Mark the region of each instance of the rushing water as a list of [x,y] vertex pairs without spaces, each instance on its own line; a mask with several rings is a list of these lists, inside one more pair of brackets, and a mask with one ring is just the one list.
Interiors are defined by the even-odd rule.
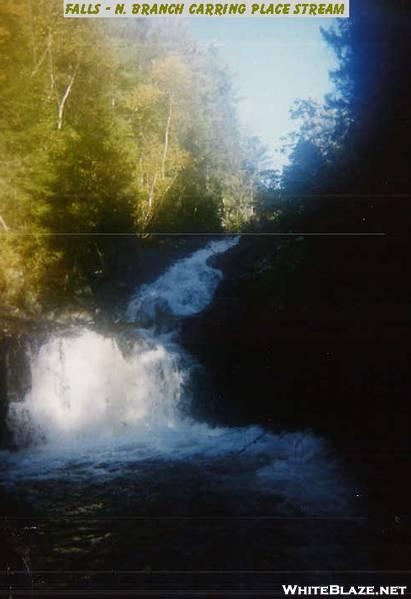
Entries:
[[[324,441],[307,432],[274,434],[257,427],[220,428],[196,421],[189,415],[198,364],[179,345],[178,320],[201,311],[209,305],[223,274],[209,263],[210,256],[230,250],[238,241],[238,237],[213,242],[173,265],[155,281],[136,290],[124,315],[124,321],[137,324],[116,336],[107,336],[85,327],[53,335],[31,355],[31,388],[25,397],[10,404],[8,422],[20,450],[2,453],[1,478],[7,497],[17,498],[35,513],[75,517],[138,517],[147,515],[169,517],[216,515],[235,516],[331,516],[344,517],[351,514],[353,491],[345,481],[337,461]],[[92,548],[77,530],[77,542],[58,527],[50,533],[67,549],[52,559],[46,548],[38,549],[40,564],[72,566],[78,556],[91,560]],[[101,533],[101,522],[93,532],[100,539],[109,563],[114,563],[122,553],[121,547],[142,542],[128,536],[131,529],[118,534],[117,541]],[[132,557],[120,559],[144,566],[145,559]],[[169,565],[176,559],[167,551],[167,557],[159,563]],[[158,533],[146,530],[143,534],[152,539]]]

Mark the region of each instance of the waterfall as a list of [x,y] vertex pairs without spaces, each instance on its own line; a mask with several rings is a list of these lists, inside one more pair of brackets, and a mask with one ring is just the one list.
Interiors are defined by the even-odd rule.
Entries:
[[[244,493],[252,498],[257,494],[274,494],[282,499],[285,510],[290,505],[320,513],[344,512],[347,505],[347,491],[341,480],[338,467],[323,440],[311,434],[298,432],[275,435],[256,426],[237,428],[211,427],[190,417],[191,382],[197,365],[179,344],[176,320],[203,311],[211,301],[222,276],[221,272],[209,264],[210,257],[226,251],[238,242],[238,237],[213,242],[174,264],[153,282],[136,289],[124,313],[124,320],[128,323],[127,332],[109,337],[89,328],[74,328],[64,333],[55,333],[30,355],[31,387],[22,400],[9,403],[8,423],[21,450],[14,452],[1,451],[0,482],[25,485],[35,481],[101,481],[121,476],[130,481],[144,480],[144,472],[154,464],[163,464],[162,477],[168,481],[167,466],[184,460],[184,467],[195,471],[198,466],[213,488],[215,472],[219,472],[219,483],[244,500]],[[171,324],[163,326],[169,315]]]
[[178,317],[189,316],[200,312],[205,309],[210,302],[217,287],[222,278],[222,273],[208,264],[208,260],[214,255],[223,253],[239,242],[239,236],[209,243],[206,247],[195,252],[187,258],[178,261],[161,276],[151,284],[145,285],[138,289],[129,304],[127,311],[127,320],[132,321],[145,317],[153,321],[158,314],[169,313]]
[[[140,321],[135,329],[117,338],[105,336],[87,328],[79,328],[63,334],[55,334],[33,353],[30,360],[32,381],[31,388],[23,401],[12,402],[9,409],[8,423],[19,446],[25,446],[31,443],[59,445],[72,441],[92,444],[108,439],[112,442],[122,442],[133,437],[139,439],[146,435],[158,436],[159,431],[175,429],[188,416],[183,414],[183,407],[189,401],[188,387],[193,362],[177,343],[173,329],[166,334],[156,327],[156,315],[167,313],[176,318],[199,312],[209,304],[223,273],[208,264],[209,257],[226,251],[240,241],[237,237],[211,242],[204,248],[177,262],[155,281],[136,290],[126,310],[126,321]],[[150,328],[142,328],[141,322],[144,318]]]
[[9,422],[19,445],[26,445],[29,440],[59,444],[74,437],[88,440],[126,435],[140,427],[151,428],[162,426],[172,426],[177,417],[177,409],[189,371],[178,351],[170,341],[142,332],[129,343],[130,347],[124,349],[117,339],[105,337],[91,330],[81,329],[66,335],[55,335],[31,357],[32,386],[23,402],[15,402],[10,405]]

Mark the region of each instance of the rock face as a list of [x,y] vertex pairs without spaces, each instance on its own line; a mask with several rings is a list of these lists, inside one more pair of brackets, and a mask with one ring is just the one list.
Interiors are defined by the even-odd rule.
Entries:
[[355,477],[367,488],[367,502],[371,511],[396,514],[409,513],[409,493],[404,488],[404,473],[410,469],[409,412],[409,392],[411,381],[409,340],[411,333],[411,323],[407,287],[397,238],[383,242],[376,240],[323,243],[319,240],[310,239],[244,238],[240,244],[217,261],[226,276],[217,291],[214,302],[207,311],[182,323],[183,342],[205,367],[213,385],[215,400],[210,411],[204,410],[203,417],[228,424],[256,422],[278,431],[311,429],[333,443]]
[[198,316],[184,321],[182,329],[183,344],[195,355],[211,374],[217,398],[215,412],[223,421],[238,423],[254,421],[268,424],[279,423],[292,429],[301,426],[301,418],[294,411],[292,401],[295,372],[294,346],[298,341],[290,321],[289,310],[285,310],[284,301],[280,282],[277,288],[270,289],[272,275],[281,263],[280,255],[286,244],[276,238],[259,240],[244,237],[239,246],[216,260],[218,267],[224,271],[224,279],[218,289],[213,303],[210,309]]
[[18,397],[23,397],[30,385],[30,370],[27,352],[27,338],[24,336],[9,336],[0,337],[0,447],[9,445],[12,441],[9,430],[7,428],[7,414],[9,401]]
[[5,338],[0,341],[0,445],[2,445],[5,440],[4,438],[5,434],[5,420],[7,412],[7,393],[6,374],[7,370],[6,363],[6,354],[7,350]]
[[106,274],[95,283],[94,290],[95,302],[99,308],[111,314],[113,306],[126,302],[137,285],[150,282],[158,277],[165,268],[175,261],[194,251],[206,243],[206,238],[198,237],[161,236],[148,240],[142,240],[138,238],[127,238],[120,240],[116,252],[110,259]]
[[337,438],[378,439],[391,437],[406,438],[406,425],[401,415],[410,378],[406,364],[408,352],[405,340],[410,331],[404,324],[406,306],[399,303],[394,305],[381,286],[381,273],[377,270],[378,254],[362,255],[348,265],[339,258],[340,246],[334,252],[330,249],[332,260],[325,260],[319,273],[314,259],[317,250],[309,240],[270,238],[244,238],[238,246],[217,260],[225,275],[210,309],[198,316],[185,320],[182,329],[183,343],[211,373],[217,401],[214,411],[222,420],[227,422],[256,421],[284,430],[306,427]]

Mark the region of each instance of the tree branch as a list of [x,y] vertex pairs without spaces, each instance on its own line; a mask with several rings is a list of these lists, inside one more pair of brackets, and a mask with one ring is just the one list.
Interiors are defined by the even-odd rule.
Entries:
[[55,95],[58,102],[58,95],[55,81],[54,70],[54,64],[52,50],[52,35],[50,32],[48,35],[47,51],[49,60],[49,64],[51,88]]
[[0,214],[0,225],[4,230],[8,232],[10,230],[3,217]]
[[42,65],[46,57],[50,50],[48,45],[38,61],[35,65],[31,73],[31,77],[34,77],[37,72]]
[[64,110],[66,102],[71,92],[76,76],[78,70],[78,66],[77,66],[71,78],[63,96],[58,106],[58,120],[57,129],[60,130],[62,129],[63,123]]
[[169,140],[169,135],[171,123],[172,113],[172,97],[173,96],[169,95],[169,108],[168,115],[165,132],[164,144],[164,148],[162,162],[162,178],[165,179],[165,170],[168,152]]
[[154,196],[155,185],[156,185],[157,174],[155,173],[153,177],[152,183],[149,194],[148,201],[149,211],[153,210],[152,209]]

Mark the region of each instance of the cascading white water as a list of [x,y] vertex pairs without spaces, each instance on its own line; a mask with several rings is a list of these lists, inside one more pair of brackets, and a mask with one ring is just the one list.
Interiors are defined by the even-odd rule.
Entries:
[[10,404],[9,421],[19,444],[26,444],[29,438],[50,443],[59,443],[75,438],[92,440],[126,435],[140,427],[153,428],[163,426],[172,426],[177,417],[177,408],[188,371],[180,355],[169,340],[154,337],[147,333],[142,332],[134,338],[131,346],[124,351],[116,340],[85,329],[62,336],[54,336],[31,358],[32,386],[24,401]]
[[239,236],[209,243],[206,247],[195,252],[190,256],[177,262],[155,281],[138,289],[128,306],[126,318],[130,321],[134,321],[143,317],[154,319],[158,312],[167,312],[180,317],[189,316],[202,311],[211,302],[214,293],[222,277],[222,273],[208,264],[209,258],[214,255],[223,253],[239,242]]
[[[167,335],[154,330],[137,329],[125,339],[110,338],[84,328],[62,335],[54,335],[31,357],[32,387],[23,402],[13,402],[10,406],[8,421],[18,444],[25,445],[29,440],[57,444],[75,439],[92,443],[108,438],[121,441],[133,434],[138,439],[146,431],[156,432],[174,427],[183,419],[179,409],[190,374],[190,360],[172,338],[172,332]],[[200,312],[211,300],[222,274],[206,262],[212,255],[222,253],[238,243],[238,237],[209,243],[206,247],[177,262],[155,281],[137,290],[127,309],[127,320],[139,320],[142,316],[154,318],[157,310],[167,311],[176,317]]]
[[338,469],[322,440],[305,433],[270,434],[255,426],[240,428],[213,428],[189,418],[182,408],[187,402],[188,387],[194,362],[180,347],[175,331],[164,333],[162,326],[156,327],[156,318],[168,313],[175,317],[182,317],[201,312],[210,302],[223,274],[208,264],[208,258],[235,246],[238,237],[213,242],[172,266],[154,282],[137,289],[126,310],[126,321],[140,323],[130,331],[116,338],[108,337],[86,328],[72,330],[64,334],[55,334],[31,356],[32,385],[24,400],[10,403],[8,419],[9,425],[22,449],[18,452],[2,452],[0,479],[8,483],[43,479],[103,480],[128,473],[133,480],[139,474],[136,465],[155,460],[163,462],[186,460],[187,467],[200,463],[206,466],[210,459],[223,466],[219,481],[233,492],[275,494],[283,497],[284,506],[297,505],[299,509],[324,513],[345,511],[347,504],[346,489],[341,483]]

